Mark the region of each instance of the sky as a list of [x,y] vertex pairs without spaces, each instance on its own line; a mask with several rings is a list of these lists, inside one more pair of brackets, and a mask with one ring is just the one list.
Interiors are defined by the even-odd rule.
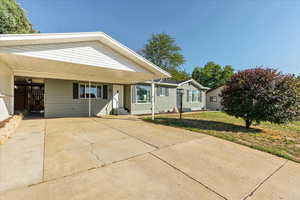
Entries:
[[165,33],[171,35],[182,49],[182,53],[186,61],[182,68],[191,73],[195,66],[204,66],[207,62],[212,61],[222,65],[232,65],[235,70],[239,70],[261,66],[275,68],[285,73],[300,74],[300,0],[295,0],[17,0],[26,11],[29,18],[35,29],[43,33],[80,32],[90,32],[99,31],[104,32],[135,51],[140,50],[154,33]]

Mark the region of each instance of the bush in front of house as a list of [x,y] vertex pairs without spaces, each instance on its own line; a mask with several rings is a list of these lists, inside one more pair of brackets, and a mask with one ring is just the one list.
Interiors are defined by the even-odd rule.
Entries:
[[293,75],[286,75],[281,73],[274,69],[266,68],[254,68],[240,71],[233,75],[230,81],[227,82],[226,86],[221,93],[223,110],[228,114],[244,120],[246,128],[249,128],[253,122],[259,123],[263,121],[267,121],[278,124],[287,122],[296,118],[299,113],[299,95],[297,91],[299,91],[297,80]]

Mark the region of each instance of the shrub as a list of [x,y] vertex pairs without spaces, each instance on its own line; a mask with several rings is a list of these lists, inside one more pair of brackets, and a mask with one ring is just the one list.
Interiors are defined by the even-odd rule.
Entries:
[[299,91],[297,80],[293,75],[285,75],[273,69],[267,68],[254,68],[240,71],[233,75],[230,81],[226,85],[221,94],[222,99],[221,103],[225,112],[230,115],[242,118],[245,122],[246,127],[249,128],[254,121],[258,123],[262,121],[267,121],[280,124],[294,119],[298,115],[299,107],[299,95],[297,91]]

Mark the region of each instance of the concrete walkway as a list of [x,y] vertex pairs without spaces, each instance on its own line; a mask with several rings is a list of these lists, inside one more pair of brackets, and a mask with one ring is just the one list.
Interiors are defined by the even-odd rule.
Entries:
[[0,147],[0,200],[21,199],[121,199],[170,199],[174,200],[179,199],[242,199],[252,200],[269,199],[300,199],[300,165],[274,156],[229,142],[205,135],[165,126],[151,124],[135,119],[66,118],[58,119],[39,119],[24,120],[18,130],[8,142]]

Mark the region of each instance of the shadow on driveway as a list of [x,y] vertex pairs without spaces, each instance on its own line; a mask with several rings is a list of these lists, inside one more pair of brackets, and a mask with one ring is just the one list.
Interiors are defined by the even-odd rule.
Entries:
[[153,122],[152,120],[147,118],[148,119],[144,119],[145,121],[152,122],[164,125],[179,127],[193,129],[198,129],[215,131],[232,132],[256,133],[262,132],[261,130],[256,128],[252,128],[248,129],[243,126],[238,125],[229,123],[215,121],[196,119],[182,119],[182,120],[174,118],[156,118]]

